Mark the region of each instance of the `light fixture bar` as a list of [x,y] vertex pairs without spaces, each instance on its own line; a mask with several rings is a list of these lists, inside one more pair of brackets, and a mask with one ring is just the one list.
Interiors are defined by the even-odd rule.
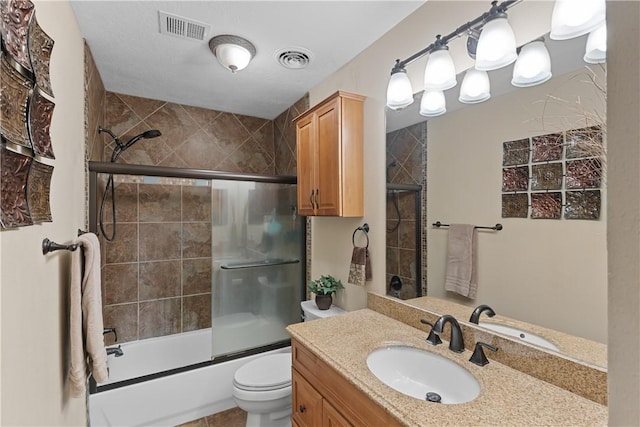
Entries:
[[506,0],[499,4],[497,0],[493,0],[491,9],[473,20],[466,23],[457,28],[451,33],[441,37],[437,41],[432,43],[423,49],[403,60],[397,61],[394,68],[403,68],[431,52],[438,46],[445,45],[450,41],[467,33],[471,30],[479,30],[486,21],[489,18],[498,13],[503,13],[510,8],[523,0]]

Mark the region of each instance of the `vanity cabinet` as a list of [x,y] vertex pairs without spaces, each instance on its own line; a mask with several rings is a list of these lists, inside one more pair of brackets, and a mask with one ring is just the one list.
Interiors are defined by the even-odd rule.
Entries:
[[338,91],[320,103],[296,118],[298,211],[300,215],[313,216],[359,217],[364,215],[363,200],[363,109],[364,97],[343,91]]
[[390,426],[400,426],[399,422],[346,379],[293,338],[292,343],[292,382],[293,386],[292,397],[292,422],[294,426],[303,427],[330,427],[369,426],[379,425]]

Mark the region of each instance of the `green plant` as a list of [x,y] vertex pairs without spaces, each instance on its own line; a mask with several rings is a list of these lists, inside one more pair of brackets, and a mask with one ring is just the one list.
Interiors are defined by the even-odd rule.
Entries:
[[314,280],[309,283],[308,288],[309,291],[317,295],[329,295],[340,289],[343,289],[344,287],[341,281],[336,279],[330,275],[323,275],[318,279]]

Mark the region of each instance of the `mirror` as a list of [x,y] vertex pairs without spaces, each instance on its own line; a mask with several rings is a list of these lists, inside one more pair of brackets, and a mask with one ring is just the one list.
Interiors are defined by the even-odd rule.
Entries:
[[[445,115],[428,119],[419,115],[420,94],[416,94],[414,103],[403,111],[387,110],[387,178],[392,185],[405,184],[422,185],[422,206],[418,213],[424,227],[414,229],[423,256],[418,260],[401,245],[407,241],[408,226],[397,236],[390,232],[387,241],[387,294],[409,300],[424,295],[443,299],[469,307],[469,314],[478,304],[488,304],[501,316],[589,340],[600,346],[606,344],[607,314],[606,183],[600,185],[601,205],[598,220],[502,218],[503,142],[567,131],[606,122],[605,65],[586,65],[583,60],[586,36],[571,40],[554,41],[544,38],[550,52],[553,78],[544,84],[528,88],[513,88],[510,83],[513,66],[489,72],[492,96],[489,101],[471,106],[457,102],[458,93],[464,74],[458,75],[458,86],[445,92],[448,110]],[[505,228],[501,231],[479,230],[477,234],[478,280],[478,296],[472,300],[444,290],[448,229],[432,227],[435,221],[490,226],[500,222]],[[422,291],[395,293],[390,283],[395,271],[414,274],[407,279],[422,278]],[[398,221],[394,200],[387,191],[387,228],[391,231]],[[412,205],[399,196],[400,230]],[[602,169],[606,180],[606,158]]]

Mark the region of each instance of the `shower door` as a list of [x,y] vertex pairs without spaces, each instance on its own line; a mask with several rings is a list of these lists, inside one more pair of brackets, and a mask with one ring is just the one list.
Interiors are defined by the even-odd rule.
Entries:
[[297,215],[296,185],[242,181],[214,181],[212,191],[212,253],[213,257],[212,294],[212,357],[234,354],[286,341],[290,338],[285,330],[286,325],[300,321],[300,304],[303,288],[304,220]]

